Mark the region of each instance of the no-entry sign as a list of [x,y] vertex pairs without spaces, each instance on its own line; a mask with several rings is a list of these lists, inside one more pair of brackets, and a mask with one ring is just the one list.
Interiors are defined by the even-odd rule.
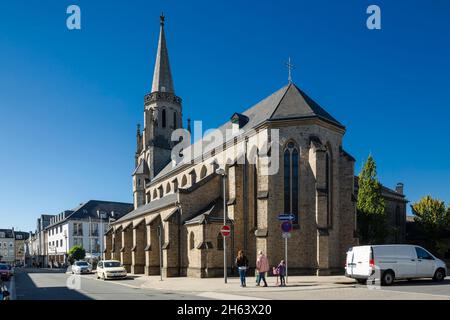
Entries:
[[227,237],[230,235],[231,231],[229,226],[226,225],[222,227],[220,233],[221,231],[222,236]]

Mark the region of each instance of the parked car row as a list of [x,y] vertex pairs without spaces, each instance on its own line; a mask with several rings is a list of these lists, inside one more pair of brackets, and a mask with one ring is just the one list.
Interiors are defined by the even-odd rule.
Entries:
[[0,279],[4,281],[9,281],[10,279],[14,274],[14,270],[11,265],[1,263],[0,266]]
[[[112,279],[122,279],[127,277],[127,272],[125,268],[120,261],[114,260],[105,260],[103,261],[99,261],[97,265],[95,272],[97,276],[97,279],[101,279],[105,280]],[[89,274],[93,272],[92,265],[85,261],[76,261],[72,266],[71,270],[72,274]]]
[[420,278],[431,278],[436,281],[443,281],[447,275],[447,268],[446,264],[422,247],[413,245],[367,245],[365,246],[356,246],[349,249],[347,253],[345,271],[345,276],[355,279],[360,283],[366,283],[367,280],[379,280],[382,285],[391,285],[395,280],[402,279],[410,280]]

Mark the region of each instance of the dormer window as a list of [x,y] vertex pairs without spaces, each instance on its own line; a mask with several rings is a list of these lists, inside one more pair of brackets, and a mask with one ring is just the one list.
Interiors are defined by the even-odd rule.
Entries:
[[249,121],[249,118],[242,114],[236,113],[231,117],[232,129],[233,135],[237,134],[241,128],[242,129]]

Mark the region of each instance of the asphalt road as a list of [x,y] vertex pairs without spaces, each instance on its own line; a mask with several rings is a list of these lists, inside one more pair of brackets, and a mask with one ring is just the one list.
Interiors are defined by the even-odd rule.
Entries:
[[429,279],[409,281],[400,281],[389,287],[368,287],[364,285],[350,284],[336,288],[307,287],[296,290],[291,289],[284,291],[270,292],[261,287],[260,290],[247,291],[241,288],[228,292],[210,292],[206,287],[204,292],[195,292],[172,291],[157,289],[144,289],[139,286],[139,281],[135,281],[132,276],[124,280],[105,281],[96,279],[95,275],[72,276],[64,273],[55,273],[55,271],[35,270],[30,271],[22,270],[17,272],[14,278],[15,286],[14,295],[17,300],[175,300],[230,299],[235,300],[250,299],[301,300],[402,300],[418,299],[433,300],[450,299],[450,278],[438,283],[434,282]]
[[190,300],[192,299],[201,300],[206,298],[196,296],[182,293],[170,292],[164,292],[159,290],[139,289],[131,287],[132,278],[121,280],[108,281],[98,280],[90,276],[73,276],[62,273],[56,273],[52,271],[44,271],[34,272],[18,271],[15,276],[15,296],[17,300],[182,300]]

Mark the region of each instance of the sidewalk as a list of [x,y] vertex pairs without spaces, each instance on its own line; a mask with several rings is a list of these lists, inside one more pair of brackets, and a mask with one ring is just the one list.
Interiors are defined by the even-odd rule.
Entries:
[[256,287],[255,277],[247,277],[247,288],[240,288],[240,281],[238,277],[228,278],[228,282],[226,285],[223,278],[190,278],[186,277],[168,278],[164,278],[162,282],[159,276],[130,276],[134,279],[132,285],[148,289],[173,291],[194,292],[202,292],[206,291],[221,292],[234,292],[239,291],[252,292],[271,291],[269,292],[307,290],[328,289],[345,288],[357,285],[354,280],[341,276],[290,276],[286,287],[275,286],[276,278],[272,277],[267,278],[268,287]]

